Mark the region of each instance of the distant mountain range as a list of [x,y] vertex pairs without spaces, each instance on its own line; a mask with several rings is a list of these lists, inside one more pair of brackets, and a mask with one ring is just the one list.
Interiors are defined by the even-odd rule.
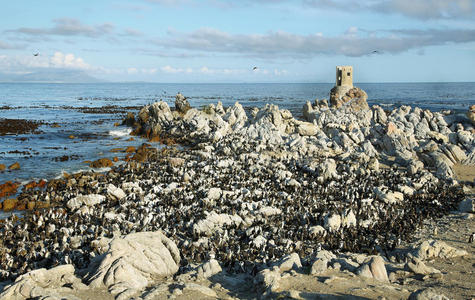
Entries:
[[16,74],[0,73],[0,82],[26,82],[49,83],[87,83],[104,82],[101,80],[93,77],[89,75],[83,71],[77,70],[51,69],[47,69],[49,70],[30,72],[32,73],[20,74]]

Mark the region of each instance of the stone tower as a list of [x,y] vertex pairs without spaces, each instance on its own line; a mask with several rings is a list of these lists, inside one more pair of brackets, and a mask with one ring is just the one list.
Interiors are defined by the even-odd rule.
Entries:
[[353,87],[353,70],[352,66],[337,66],[336,69],[336,85],[334,85],[338,87],[340,86],[344,87],[343,86],[351,88]]
[[358,88],[353,87],[353,66],[336,66],[336,83],[330,92],[330,103],[332,107],[338,108],[344,105],[349,106],[354,110],[368,109],[369,107],[366,101],[368,95],[364,91]]

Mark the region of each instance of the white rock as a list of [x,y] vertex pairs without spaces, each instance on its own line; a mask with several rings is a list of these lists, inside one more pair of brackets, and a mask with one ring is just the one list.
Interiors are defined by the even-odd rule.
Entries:
[[208,278],[221,272],[222,272],[222,269],[219,263],[216,259],[212,259],[204,263],[197,268],[198,275],[199,277]]
[[224,225],[229,225],[234,224],[237,226],[243,222],[243,220],[239,215],[218,214],[214,211],[208,214],[206,218],[199,221],[193,225],[193,231],[197,234],[204,234],[209,237],[215,231],[219,229]]
[[282,272],[289,271],[293,269],[301,268],[302,266],[299,255],[296,253],[292,253],[284,257],[273,265],[277,267],[278,267],[279,271]]
[[124,191],[120,188],[119,188],[112,184],[109,184],[107,187],[107,191],[108,195],[117,200],[121,200],[121,199],[126,197],[126,195]]
[[321,236],[325,236],[326,234],[326,229],[323,227],[319,225],[314,226],[310,227],[309,231],[312,236],[316,236],[320,235]]
[[222,190],[219,188],[211,188],[208,190],[207,197],[210,200],[217,200],[221,197],[222,193]]
[[[42,268],[29,272],[20,276],[10,285],[5,287],[3,291],[0,295],[0,299],[7,299],[16,300],[34,298],[40,298],[61,299],[65,298],[70,299],[77,299],[70,293],[71,289],[82,290],[88,288],[74,274],[75,270],[73,265],[61,265],[48,270]],[[64,285],[70,285],[70,288],[63,288]]]
[[172,275],[178,271],[180,259],[180,254],[176,245],[159,231],[155,232],[145,232],[133,233],[125,236],[112,239],[104,258],[98,267],[89,279],[90,287],[95,288],[107,287],[112,294],[119,297],[132,294],[143,289],[159,277]]
[[418,246],[415,250],[414,256],[422,260],[425,260],[433,258],[437,258],[437,257],[445,259],[460,256],[467,255],[467,251],[454,248],[441,241],[431,240],[424,241],[420,246]]
[[88,195],[80,195],[72,199],[67,202],[67,207],[73,210],[78,208],[84,204],[84,205],[91,206],[101,203],[105,200],[105,196],[97,194],[92,194]]
[[337,231],[341,226],[341,217],[339,214],[335,213],[333,214],[329,214],[325,217],[324,222],[324,228],[330,231]]
[[327,270],[328,266],[328,260],[324,259],[317,259],[312,265],[311,269],[310,274],[314,275],[322,273]]

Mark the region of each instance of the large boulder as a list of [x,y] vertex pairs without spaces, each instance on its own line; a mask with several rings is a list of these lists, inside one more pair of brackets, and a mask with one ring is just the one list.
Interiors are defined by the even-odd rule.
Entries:
[[180,254],[178,249],[174,242],[169,239],[159,231],[155,232],[145,232],[133,233],[125,236],[112,239],[101,263],[89,278],[90,287],[95,288],[105,287],[113,294],[122,299],[127,299],[149,285],[157,278],[173,275],[178,271],[180,260]]

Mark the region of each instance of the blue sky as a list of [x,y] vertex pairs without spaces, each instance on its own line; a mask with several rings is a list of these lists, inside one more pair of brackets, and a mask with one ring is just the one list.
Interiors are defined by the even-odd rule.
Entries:
[[53,72],[63,69],[78,69],[98,78],[110,81],[191,82],[333,82],[336,65],[354,65],[356,82],[475,81],[475,0],[204,0],[100,0],[96,1],[60,0],[26,1],[4,1],[0,15],[0,73],[21,74],[39,71]]

